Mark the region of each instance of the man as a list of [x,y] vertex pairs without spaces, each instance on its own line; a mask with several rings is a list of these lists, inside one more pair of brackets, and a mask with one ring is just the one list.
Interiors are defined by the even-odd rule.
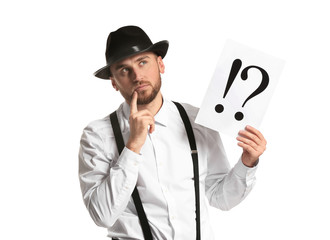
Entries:
[[[230,168],[219,134],[193,122],[199,110],[187,104],[183,105],[188,115],[195,136],[198,153],[198,176],[194,176],[194,168],[186,131],[178,110],[173,102],[167,100],[161,93],[161,75],[165,70],[163,59],[167,52],[169,42],[163,41],[153,44],[143,30],[134,26],[125,26],[109,34],[106,52],[107,65],[96,72],[95,76],[104,79],[110,79],[114,89],[120,92],[125,100],[116,111],[125,146],[121,152],[117,148],[116,139],[109,116],[91,123],[85,128],[81,140],[81,146],[79,154],[79,175],[84,202],[95,223],[108,229],[108,236],[114,239],[145,239],[140,216],[137,212],[138,208],[131,197],[135,187],[140,197],[150,230],[153,239],[196,239],[196,217],[199,220],[201,239],[208,240],[214,239],[210,225],[206,202],[206,197],[211,205],[223,210],[228,210],[240,203],[251,190],[254,184],[256,167],[259,157],[265,151],[266,141],[260,131],[248,126],[238,134],[238,144],[243,150],[241,157],[234,167]],[[194,189],[194,182],[199,176],[199,194]],[[197,206],[200,212],[200,216],[196,216]],[[200,204],[196,203],[197,195],[199,195]]]

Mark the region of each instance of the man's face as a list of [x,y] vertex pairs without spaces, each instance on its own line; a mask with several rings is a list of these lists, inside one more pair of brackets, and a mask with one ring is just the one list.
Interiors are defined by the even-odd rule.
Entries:
[[135,90],[138,94],[138,99],[137,103],[141,105],[148,104],[154,100],[160,90],[161,84],[161,78],[160,73],[164,73],[165,68],[163,63],[162,58],[151,52],[145,52],[125,59],[121,61],[110,66],[110,68],[112,75],[110,79],[114,88],[119,91],[129,104]]

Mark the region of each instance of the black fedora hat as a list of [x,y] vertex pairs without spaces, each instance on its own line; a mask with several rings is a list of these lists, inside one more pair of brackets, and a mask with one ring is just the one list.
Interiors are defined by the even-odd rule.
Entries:
[[107,65],[100,69],[95,72],[94,75],[99,78],[109,80],[111,75],[109,66],[126,58],[143,52],[147,52],[151,51],[164,58],[168,50],[169,42],[165,40],[153,44],[147,34],[140,28],[136,26],[126,26],[122,27],[115,31],[110,33],[107,40],[106,51],[105,55]]

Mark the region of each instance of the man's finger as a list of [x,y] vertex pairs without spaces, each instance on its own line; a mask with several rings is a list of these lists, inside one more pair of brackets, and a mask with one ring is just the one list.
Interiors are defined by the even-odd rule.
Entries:
[[246,131],[247,130],[253,133],[257,136],[258,136],[259,139],[263,141],[264,139],[264,137],[260,131],[255,128],[251,126],[247,125],[246,127]]
[[153,121],[152,124],[148,125],[150,126],[149,129],[149,133],[153,133],[155,130],[155,124]]
[[252,141],[257,144],[260,144],[262,140],[260,139],[259,138],[257,135],[250,131],[245,130],[241,130],[240,132],[239,130],[239,136],[246,138]]
[[138,95],[136,91],[134,91],[131,101],[130,106],[130,111],[131,115],[137,112],[138,112],[137,105],[137,99]]

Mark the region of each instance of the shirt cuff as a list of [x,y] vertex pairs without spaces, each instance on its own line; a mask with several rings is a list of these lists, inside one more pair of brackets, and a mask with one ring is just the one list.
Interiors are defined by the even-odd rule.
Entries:
[[117,165],[121,168],[126,170],[124,171],[129,171],[136,172],[139,166],[142,161],[142,155],[136,153],[125,147],[121,153],[119,159],[118,157]]
[[255,174],[257,169],[257,165],[256,165],[253,167],[247,167],[247,166],[243,164],[241,157],[238,162],[234,167],[234,173],[241,178],[245,179],[250,179],[255,177]]

